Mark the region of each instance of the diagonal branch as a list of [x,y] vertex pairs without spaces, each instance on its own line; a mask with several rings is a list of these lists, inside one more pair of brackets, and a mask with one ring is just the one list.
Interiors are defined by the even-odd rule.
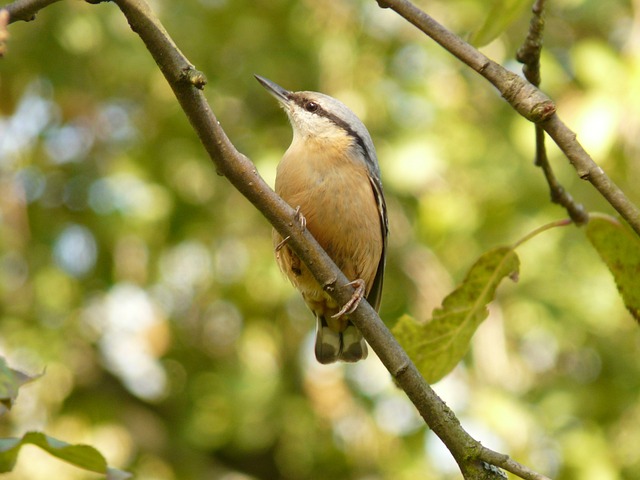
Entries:
[[[113,0],[125,15],[133,31],[139,35],[161,70],[219,173],[225,176],[267,219],[283,237],[289,237],[288,244],[305,263],[316,279],[337,302],[344,304],[351,298],[353,291],[344,275],[321,248],[308,231],[300,229],[294,219],[295,211],[278,196],[261,178],[252,162],[237,150],[226,135],[201,91],[207,81],[181,53],[144,0]],[[492,480],[504,478],[504,474],[490,465],[497,465],[527,480],[549,480],[543,476],[498,453],[486,449],[463,429],[455,415],[426,382],[372,307],[364,300],[358,307],[351,318],[388,370],[416,407],[427,424],[445,444],[456,460],[465,479]],[[31,9],[23,8],[22,12],[36,12],[44,0],[31,0]],[[29,0],[20,0],[21,5],[29,4]]]
[[[260,177],[253,164],[232,145],[199,89],[203,86],[202,77],[178,50],[143,0],[114,0],[126,16],[133,30],[139,34],[162,71],[219,172],[227,177],[232,184],[263,214],[283,237],[289,237],[288,244],[305,263],[319,283],[341,304],[345,304],[351,297],[353,289],[347,286],[347,279],[307,231],[302,231],[293,220],[295,213]],[[493,479],[502,477],[487,467],[474,453],[481,450],[481,445],[464,430],[453,413],[424,380],[415,366],[371,306],[362,301],[352,319],[386,367],[416,406],[428,425],[444,442],[458,463],[466,479]],[[540,480],[543,476],[531,476],[524,473],[522,478]],[[194,76],[202,80],[197,85],[192,81]],[[512,461],[510,467],[517,471],[517,463]]]
[[[294,219],[295,212],[260,177],[254,165],[233,146],[220,125],[201,91],[191,80],[195,72],[194,68],[175,46],[160,23],[143,0],[114,0],[127,18],[132,29],[140,36],[162,71],[220,174],[224,175],[269,221],[284,238],[289,237],[288,244],[309,268],[316,279],[340,304],[345,304],[351,297],[354,288],[345,286],[349,281],[321,248],[308,231],[300,229]],[[489,475],[480,461],[468,454],[480,448],[480,444],[468,435],[450,409],[425,382],[414,365],[370,305],[363,300],[351,319],[361,331],[382,362],[418,409],[426,422],[448,447],[458,462],[466,478],[497,478]]]
[[468,65],[495,86],[510,105],[522,116],[539,125],[545,130],[567,157],[581,179],[589,181],[631,226],[636,233],[640,236],[640,210],[591,158],[578,141],[575,133],[564,124],[556,113],[556,108],[553,102],[535,86],[488,58],[472,46],[444,27],[423,11],[407,0],[376,0],[381,8],[390,8],[415,26],[464,63]]

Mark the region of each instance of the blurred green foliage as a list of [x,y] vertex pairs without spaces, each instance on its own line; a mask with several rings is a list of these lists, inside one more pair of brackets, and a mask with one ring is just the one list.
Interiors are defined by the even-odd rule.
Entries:
[[467,353],[471,340],[477,329],[489,315],[488,305],[494,300],[497,288],[505,278],[518,279],[519,259],[512,247],[499,247],[486,252],[474,263],[462,283],[442,301],[442,307],[435,309],[431,318],[418,321],[405,314],[397,321],[392,330],[393,334],[426,381],[431,384],[439,381],[453,370]]
[[[0,419],[0,436],[18,436],[33,428],[71,443],[87,443],[101,450],[110,465],[133,471],[140,479],[443,479],[460,477],[450,455],[426,428],[375,357],[356,365],[320,366],[313,359],[310,338],[312,320],[297,293],[281,276],[273,259],[269,225],[212,167],[156,66],[115,5],[64,1],[44,9],[34,22],[11,25],[7,53],[0,64],[0,353],[13,367],[32,374],[47,370],[42,379],[22,388],[14,409]],[[205,92],[227,133],[270,183],[291,135],[286,117],[252,77],[257,72],[292,90],[321,90],[344,101],[363,119],[376,143],[390,210],[391,241],[381,315],[391,326],[404,313],[426,320],[484,250],[511,243],[539,225],[566,215],[551,203],[542,175],[533,165],[533,127],[511,110],[487,83],[393,13],[372,1],[262,0],[154,0],[151,4],[180,48],[209,79]],[[519,284],[503,286],[463,363],[435,387],[477,439],[556,479],[634,479],[640,477],[640,333],[623,305],[608,271],[579,228],[547,231],[517,250],[522,264]],[[542,64],[542,88],[557,101],[559,114],[578,134],[586,149],[636,203],[640,203],[640,12],[636,1],[561,0],[550,3]],[[423,5],[431,15],[467,39],[489,22],[484,0],[439,0]],[[11,479],[96,478],[25,446]],[[611,210],[553,146],[549,156],[562,183],[589,210]],[[482,50],[493,59],[519,71],[513,58],[530,22],[525,13]]]

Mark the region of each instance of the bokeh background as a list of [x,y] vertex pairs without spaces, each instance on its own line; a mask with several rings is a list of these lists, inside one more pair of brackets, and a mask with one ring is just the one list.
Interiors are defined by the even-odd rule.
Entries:
[[[130,470],[143,480],[258,479],[459,479],[452,457],[425,426],[374,355],[357,365],[319,366],[312,357],[312,316],[274,264],[269,224],[213,168],[152,59],[115,5],[62,1],[43,10],[35,22],[11,24],[8,52],[0,62],[0,353],[12,367],[46,375],[21,390],[16,407],[0,419],[0,437],[37,429],[68,442],[96,445],[113,466]],[[151,5],[183,52],[208,78],[206,94],[227,133],[270,183],[291,135],[284,113],[252,77],[257,72],[292,90],[319,90],[343,100],[365,121],[377,146],[390,213],[391,237],[381,316],[391,326],[403,312],[425,320],[484,250],[514,242],[536,227],[567,215],[551,203],[541,172],[533,166],[533,127],[511,110],[491,86],[393,13],[368,0],[338,2],[311,0],[154,0]],[[638,326],[624,308],[611,277],[580,229],[568,227],[545,232],[518,249],[522,264],[519,283],[504,283],[464,362],[434,387],[477,439],[556,479],[640,479],[640,338]],[[576,131],[587,150],[636,203],[640,201],[640,1],[559,0],[550,3],[542,62],[543,88],[558,104],[560,116]],[[422,1],[429,14],[467,39],[514,2]],[[9,479],[94,479],[100,476],[79,471],[27,445]],[[481,50],[516,72],[515,52],[527,33],[529,7],[524,1],[500,35]],[[612,212],[591,186],[581,181],[555,147],[548,148],[559,179],[591,211]]]

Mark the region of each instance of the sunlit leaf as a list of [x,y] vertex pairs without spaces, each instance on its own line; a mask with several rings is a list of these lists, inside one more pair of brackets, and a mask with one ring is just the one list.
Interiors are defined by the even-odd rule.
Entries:
[[468,349],[470,340],[479,325],[488,315],[487,304],[493,300],[496,289],[502,280],[508,276],[515,279],[519,268],[519,259],[513,250],[507,246],[491,250],[482,255],[472,267],[462,284],[444,299],[442,307],[434,310],[433,319],[426,323],[420,323],[405,314],[392,330],[396,337],[428,382],[434,383],[450,372],[462,358]]
[[131,477],[128,473],[108,467],[104,458],[95,448],[87,445],[72,445],[39,432],[28,432],[21,438],[6,438],[0,439],[0,473],[10,472],[15,467],[20,448],[26,444],[36,445],[52,455],[77,467],[97,473],[105,474],[109,480],[123,480]]
[[526,7],[531,5],[531,0],[495,0],[492,7],[488,12],[484,22],[477,31],[471,35],[470,42],[477,47],[484,46],[492,41],[508,28],[511,24],[522,16]]
[[591,219],[587,225],[586,232],[589,239],[613,275],[617,287],[628,310],[636,320],[640,322],[640,239],[612,217],[604,217],[598,216]]
[[42,375],[31,376],[19,371],[10,368],[6,363],[5,359],[0,356],[0,414],[11,408],[17,397],[18,393],[20,387],[40,377]]

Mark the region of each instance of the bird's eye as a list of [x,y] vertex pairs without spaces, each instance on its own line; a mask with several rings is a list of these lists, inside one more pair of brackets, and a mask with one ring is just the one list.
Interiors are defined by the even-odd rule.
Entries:
[[309,101],[305,103],[305,106],[304,106],[307,111],[312,113],[318,110],[319,106],[316,102],[310,101]]

